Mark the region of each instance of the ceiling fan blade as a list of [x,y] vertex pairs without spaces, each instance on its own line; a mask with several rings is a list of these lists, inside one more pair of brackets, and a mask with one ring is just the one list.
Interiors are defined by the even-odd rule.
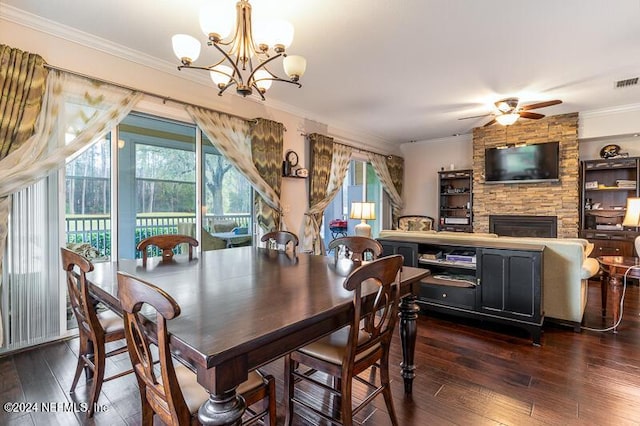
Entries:
[[476,116],[472,116],[460,118],[458,120],[472,119],[477,118],[485,117],[493,115],[491,113],[487,113],[487,114],[478,115]]
[[494,119],[484,125],[483,127],[487,127],[490,126],[496,122],[496,120]]
[[533,119],[540,119],[546,116],[543,114],[536,113],[532,112],[520,111],[522,112],[519,112],[520,117],[524,118]]
[[550,101],[543,102],[527,105],[525,105],[520,108],[520,111],[526,111],[528,110],[542,108],[554,105],[560,104],[563,102],[560,100],[552,100]]

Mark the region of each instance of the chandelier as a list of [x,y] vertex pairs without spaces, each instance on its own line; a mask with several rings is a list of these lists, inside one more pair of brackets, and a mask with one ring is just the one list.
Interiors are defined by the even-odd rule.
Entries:
[[[223,55],[218,62],[208,66],[197,66],[192,64],[200,56],[201,44],[196,38],[185,34],[177,34],[172,37],[173,51],[182,64],[177,69],[195,69],[209,71],[211,78],[219,89],[218,95],[221,96],[229,87],[236,86],[236,92],[245,97],[252,94],[255,88],[261,99],[265,100],[264,94],[274,81],[290,83],[301,87],[299,80],[306,70],[306,59],[300,56],[286,55],[285,50],[293,40],[293,26],[285,21],[275,21],[252,26],[251,13],[251,6],[248,0],[239,0],[236,5],[236,14],[235,29],[231,25],[233,18],[230,10],[219,10],[219,2],[212,2],[201,9],[200,17],[200,27],[208,39],[207,45],[214,47]],[[268,68],[279,57],[283,57],[283,69],[289,79],[280,78]],[[233,31],[232,37],[228,39]]]

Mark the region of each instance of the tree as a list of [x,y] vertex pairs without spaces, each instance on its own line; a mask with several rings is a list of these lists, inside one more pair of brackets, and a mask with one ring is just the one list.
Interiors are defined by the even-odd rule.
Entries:
[[223,182],[225,174],[232,168],[232,165],[224,159],[223,155],[213,155],[209,154],[205,156],[206,177],[205,182],[206,188],[211,195],[211,205],[206,207],[215,215],[220,215],[224,214],[223,197]]

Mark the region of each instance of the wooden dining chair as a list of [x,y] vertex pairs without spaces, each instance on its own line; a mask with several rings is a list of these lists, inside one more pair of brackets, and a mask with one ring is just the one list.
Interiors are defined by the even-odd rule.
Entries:
[[193,260],[193,248],[199,245],[198,241],[194,238],[188,235],[178,234],[163,234],[161,235],[157,235],[146,238],[139,242],[136,248],[142,252],[143,266],[146,266],[148,254],[147,249],[150,246],[155,246],[162,250],[162,258],[164,262],[172,259],[174,254],[173,251],[179,244],[188,244],[189,260]]
[[285,252],[288,244],[291,243],[294,252],[295,252],[299,243],[299,239],[295,234],[288,231],[275,231],[264,234],[260,241],[266,243],[266,248],[273,248],[281,250],[281,246]]
[[[152,425],[154,413],[167,425],[188,425],[197,423],[197,414],[200,407],[209,397],[209,393],[197,383],[196,374],[190,369],[173,358],[169,346],[169,335],[167,329],[167,320],[172,320],[180,315],[180,308],[176,301],[167,293],[154,285],[123,273],[118,273],[118,294],[125,317],[125,332],[131,360],[138,381],[142,405],[142,425]],[[238,386],[237,393],[243,397],[248,408],[243,424],[250,424],[262,418],[266,425],[276,425],[275,379],[256,370],[249,373],[247,380]],[[143,304],[149,305],[156,310],[155,316],[157,344],[160,372],[156,373],[151,347],[151,340],[145,331],[144,320],[140,314]]]
[[93,417],[95,404],[98,400],[101,389],[104,382],[129,374],[133,370],[123,371],[109,377],[105,378],[105,366],[106,358],[126,352],[128,347],[124,344],[106,353],[106,343],[125,339],[123,319],[112,311],[97,312],[87,286],[86,274],[94,269],[93,264],[86,258],[66,248],[61,248],[62,265],[67,277],[67,286],[71,307],[78,324],[79,342],[79,349],[78,360],[73,381],[70,390],[70,394],[74,392],[83,368],[87,376],[87,381],[92,378],[87,417]]
[[[353,311],[350,325],[293,352],[285,357],[285,369],[284,388],[285,392],[286,424],[291,424],[295,405],[299,405],[332,422],[347,425],[353,425],[353,416],[378,395],[383,394],[388,413],[393,425],[398,425],[393,404],[390,384],[389,365],[389,356],[391,340],[396,321],[399,298],[400,271],[403,261],[402,255],[395,255],[376,260],[358,267],[346,279],[343,284],[344,288],[353,292]],[[310,383],[339,396],[339,419],[321,411],[321,407],[314,407],[308,397],[295,395],[295,386],[302,381]],[[352,407],[352,385],[354,379],[366,385],[371,391],[358,406]],[[358,376],[373,365],[380,369],[379,385]],[[326,374],[336,379],[334,388],[318,380],[317,372]],[[376,295],[363,298],[364,288],[374,284],[378,286]]]
[[[360,236],[347,236],[334,239],[329,244],[329,251],[333,250],[336,258],[341,247],[345,248],[347,252],[347,257],[354,261],[371,260],[377,259],[381,255],[383,248],[381,244],[376,240],[371,238]],[[365,259],[365,253],[370,253],[370,259]]]

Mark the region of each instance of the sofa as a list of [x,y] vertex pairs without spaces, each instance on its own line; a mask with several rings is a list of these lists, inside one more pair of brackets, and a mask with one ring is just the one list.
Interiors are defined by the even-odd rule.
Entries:
[[540,244],[546,247],[544,252],[543,291],[543,310],[546,319],[551,319],[571,325],[579,331],[587,301],[588,288],[587,283],[588,279],[598,273],[599,265],[596,259],[588,257],[594,245],[585,239],[573,238],[506,237],[487,233],[472,233],[454,232],[383,230],[378,237],[402,241],[424,243],[445,241],[463,245],[471,240],[489,244],[498,240],[522,243]]

